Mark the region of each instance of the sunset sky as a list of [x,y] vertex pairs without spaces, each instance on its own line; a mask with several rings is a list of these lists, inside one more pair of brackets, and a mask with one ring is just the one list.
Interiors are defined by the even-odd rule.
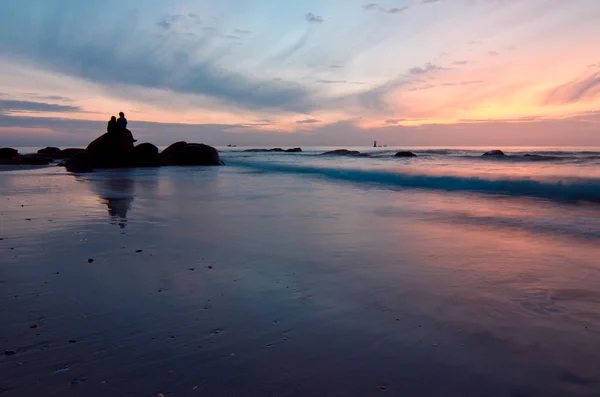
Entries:
[[600,145],[600,0],[391,0],[374,3],[352,0],[309,0],[300,2],[265,0],[177,0],[4,0],[0,2],[0,145],[82,145],[103,132],[110,116],[124,110],[136,137],[162,145],[181,139],[219,145],[231,143],[251,145],[285,144],[326,145],[369,145],[375,138],[389,145]]

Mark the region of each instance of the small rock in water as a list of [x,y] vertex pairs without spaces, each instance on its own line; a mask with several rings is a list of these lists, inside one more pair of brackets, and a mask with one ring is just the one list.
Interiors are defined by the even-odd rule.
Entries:
[[214,266],[210,265],[206,267],[209,269],[213,269],[213,267]]
[[140,249],[139,249],[134,252],[139,253],[144,252]]
[[382,391],[386,391],[387,390],[386,386],[380,386],[380,390]]
[[76,385],[84,382],[88,380],[88,378],[84,376],[80,377],[78,377],[71,381],[72,386],[73,385]]
[[195,268],[189,268],[190,271],[195,271]]
[[69,340],[68,342],[72,344],[75,343],[77,343],[77,341],[75,340]]
[[91,257],[89,260],[88,258],[88,263],[93,263],[94,261],[93,257],[92,259]]
[[11,350],[5,350],[5,355],[10,356],[15,355],[16,353],[15,351]]
[[37,324],[33,324],[29,327],[33,329],[38,328],[38,325]]

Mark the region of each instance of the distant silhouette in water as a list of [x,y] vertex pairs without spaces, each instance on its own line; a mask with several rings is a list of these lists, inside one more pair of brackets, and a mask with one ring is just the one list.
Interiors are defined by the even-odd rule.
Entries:
[[377,142],[375,139],[373,146],[373,147],[377,147]]

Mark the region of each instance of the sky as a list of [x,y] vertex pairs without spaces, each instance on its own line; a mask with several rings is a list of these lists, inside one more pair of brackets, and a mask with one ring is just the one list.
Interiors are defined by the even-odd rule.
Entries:
[[104,132],[110,116],[125,112],[136,139],[162,145],[181,140],[218,145],[370,145],[376,139],[382,144],[401,146],[483,146],[487,145],[554,146],[600,146],[600,0],[391,0],[376,2],[349,0],[307,0],[300,2],[265,0],[100,0],[1,0],[0,5],[0,146],[52,145],[67,146],[83,145]]

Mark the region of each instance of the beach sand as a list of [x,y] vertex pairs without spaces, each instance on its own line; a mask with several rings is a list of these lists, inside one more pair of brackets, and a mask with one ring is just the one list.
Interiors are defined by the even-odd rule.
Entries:
[[[121,170],[72,175],[57,167],[0,172],[1,203],[0,254],[0,393],[1,397],[132,396],[596,396],[600,395],[600,247],[598,240],[473,222],[459,222],[446,214],[459,208],[478,208],[506,214],[528,204],[524,201],[424,191],[391,191],[284,174],[271,174],[228,167]],[[587,206],[563,209],[585,219]]]

